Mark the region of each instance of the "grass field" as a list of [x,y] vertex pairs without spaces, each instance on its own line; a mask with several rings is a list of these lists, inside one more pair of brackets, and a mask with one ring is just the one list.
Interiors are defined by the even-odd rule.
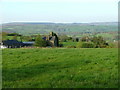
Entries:
[[4,49],[3,52],[3,85],[2,83],[3,88],[117,88],[118,86],[118,50],[114,48],[109,48],[103,49],[105,48],[99,49],[101,48],[93,49],[87,49],[69,48],[42,48],[26,49],[20,48],[22,49]]
[[67,41],[69,42],[62,42],[62,43],[64,47],[75,46],[79,43],[77,42]]

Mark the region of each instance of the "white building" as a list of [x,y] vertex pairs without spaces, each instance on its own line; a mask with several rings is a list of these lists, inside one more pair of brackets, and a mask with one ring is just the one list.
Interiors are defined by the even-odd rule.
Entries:
[[1,49],[8,48],[2,44],[4,43],[0,43],[0,47]]
[[6,46],[2,45],[0,45],[1,50],[2,49],[7,48]]

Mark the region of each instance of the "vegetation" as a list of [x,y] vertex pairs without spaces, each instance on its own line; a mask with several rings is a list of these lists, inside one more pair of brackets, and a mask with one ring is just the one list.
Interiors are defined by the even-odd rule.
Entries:
[[2,54],[3,56],[3,60],[2,64],[3,68],[2,75],[3,73],[2,80],[2,87],[5,88],[118,88],[118,50],[114,48],[104,48],[106,49],[101,48],[93,49],[91,48],[87,49],[71,48],[67,49],[63,48],[37,48],[31,49],[22,48],[18,49],[4,49]]
[[78,45],[78,47],[85,48],[105,48],[109,46],[109,44],[102,38],[104,37],[99,36],[97,37],[90,37],[92,38],[88,37],[85,37],[81,38],[81,41]]
[[95,48],[95,44],[91,42],[79,42],[76,47],[81,48]]
[[109,42],[113,42],[115,39],[117,42],[118,38],[118,30],[117,23],[112,23],[108,24],[108,23],[86,24],[79,23],[77,24],[71,23],[73,24],[62,24],[46,23],[10,23],[6,24],[3,24],[2,26],[2,30],[3,32],[7,32],[10,33],[6,36],[2,38],[5,40],[6,39],[12,39],[10,38],[14,35],[17,35],[18,37],[16,38],[21,41],[20,39],[19,39],[19,35],[23,35],[22,37],[23,39],[21,40],[26,41],[35,41],[36,36],[35,38],[34,36],[39,35],[37,34],[45,35],[52,31],[58,34],[59,40],[62,42],[69,40],[70,42],[70,40],[74,41],[78,41],[77,37],[78,39],[79,37],[79,39],[85,36],[91,37],[94,36],[99,37],[97,36],[102,36],[105,40]]
[[[112,48],[116,47],[114,48],[118,47],[117,42],[116,40],[115,42],[113,41],[108,43],[105,38],[104,38],[101,36],[95,36],[89,37],[91,36],[85,36],[80,38],[76,37],[75,39],[75,37],[71,37],[64,34],[62,35],[56,35],[54,32],[53,34],[57,36],[57,40],[58,39],[60,43],[59,44],[60,47],[74,48],[78,47],[76,48]],[[26,41],[35,41],[34,47],[35,46],[41,47],[45,47],[47,46],[47,42],[46,41],[42,39],[45,35],[36,35],[26,36],[20,35],[16,33],[10,33],[2,32],[2,36],[3,36],[2,40],[11,40]]]
[[35,42],[34,46],[41,47],[46,47],[47,43],[45,40],[44,41],[40,35],[38,35],[35,40]]
[[109,25],[105,24],[100,24],[96,25],[92,24],[94,25],[88,24],[56,24],[52,23],[54,24],[44,23],[11,23],[9,24],[3,24],[2,31],[9,32],[15,33],[13,32],[19,33],[25,35],[29,35],[41,33],[42,34],[46,34],[52,31],[56,33],[70,35],[74,36],[75,35],[79,35],[83,33],[88,34],[99,32],[111,32],[118,31],[117,22],[116,25],[112,24]]

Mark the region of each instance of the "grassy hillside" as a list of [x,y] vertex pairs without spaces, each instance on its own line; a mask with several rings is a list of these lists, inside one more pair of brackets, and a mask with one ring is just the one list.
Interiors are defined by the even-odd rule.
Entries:
[[105,49],[74,49],[70,49],[60,48],[62,49],[55,48],[51,48],[47,49],[43,48],[44,49],[39,48],[33,49],[24,49],[20,48],[22,49],[4,49],[3,52],[3,88],[109,88],[117,88],[118,86],[118,53],[117,49],[112,48],[112,49],[107,48]]
[[115,24],[111,24],[109,25],[102,23],[104,24],[60,24],[50,23],[52,24],[48,23],[12,23],[8,24],[3,24],[2,29],[2,31],[10,32],[14,32],[19,33],[25,35],[37,34],[39,33],[43,34],[47,34],[51,31],[53,31],[53,32],[61,34],[62,33],[69,35],[80,35],[82,33],[87,33],[102,32],[106,32],[117,31],[118,29],[117,24],[113,25]]

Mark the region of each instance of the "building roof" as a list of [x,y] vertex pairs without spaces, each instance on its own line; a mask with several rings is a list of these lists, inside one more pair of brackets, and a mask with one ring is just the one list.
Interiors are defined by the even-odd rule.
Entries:
[[3,41],[3,44],[11,45],[18,44],[23,44],[23,43],[16,40],[7,40]]

